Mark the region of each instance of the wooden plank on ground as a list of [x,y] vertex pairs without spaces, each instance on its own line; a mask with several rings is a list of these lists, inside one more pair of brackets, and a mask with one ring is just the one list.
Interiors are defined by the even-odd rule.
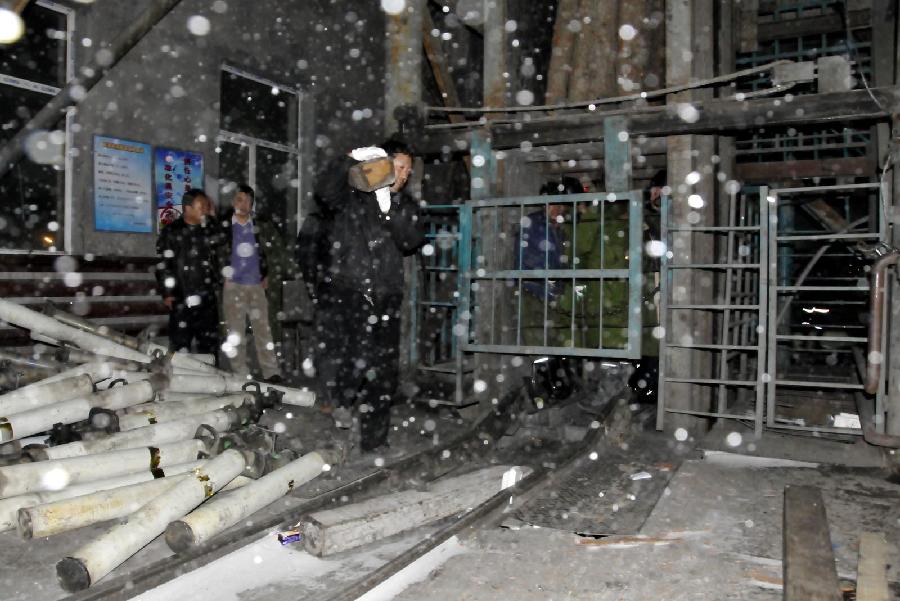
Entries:
[[784,495],[783,558],[784,580],[784,601],[842,601],[837,575],[824,502],[820,490],[810,486],[787,486]]
[[888,546],[883,534],[870,532],[863,532],[860,538],[856,597],[857,601],[888,601],[889,595],[887,572],[888,560]]

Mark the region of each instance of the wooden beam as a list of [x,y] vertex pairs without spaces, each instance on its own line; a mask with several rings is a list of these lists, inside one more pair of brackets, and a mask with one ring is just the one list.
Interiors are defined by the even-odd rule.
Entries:
[[[697,111],[697,121],[688,122],[678,115],[678,105],[663,107],[641,108],[527,119],[514,123],[489,124],[494,150],[518,147],[524,139],[535,145],[556,145],[603,139],[603,118],[613,114],[624,114],[629,117],[631,137],[645,135],[649,137],[696,133],[722,134],[757,128],[790,125],[870,123],[887,120],[890,115],[879,107],[864,89],[845,92],[796,96],[789,102],[782,98],[760,98],[743,101],[727,100],[714,100],[691,103]],[[469,129],[429,129],[422,133],[422,152],[439,154],[444,147],[464,149]],[[900,86],[871,89],[888,112],[900,112]]]
[[[643,82],[648,64],[650,32],[646,23],[648,4],[642,1],[630,1],[619,4],[618,32],[614,28],[612,33],[613,39],[618,42],[618,48],[616,72],[616,89],[618,94],[624,94],[635,93],[645,89]],[[636,31],[634,37],[627,39],[622,36],[622,27],[629,25]]]
[[[426,8],[423,12],[422,33],[424,50],[436,82],[444,107],[456,107],[460,105],[454,78],[448,68],[448,62],[440,39],[432,36],[431,31],[435,28],[430,11]],[[463,115],[456,113],[449,113],[448,117],[453,124],[464,121]]]
[[485,12],[484,66],[483,71],[483,107],[500,107],[507,106],[509,96],[508,83],[508,70],[507,33],[505,28],[506,18],[506,6],[507,0],[484,0],[483,4]]
[[823,199],[818,199],[802,204],[801,208],[809,214],[825,227],[834,232],[839,232],[846,231],[848,225],[847,221],[841,213],[836,210]]
[[459,17],[460,22],[468,28],[476,32],[480,35],[484,34],[483,26],[477,23],[471,22],[467,22],[463,20],[464,15],[459,15],[458,10],[458,0],[431,0],[435,5],[442,7],[446,6],[454,13]]
[[665,0],[646,0],[647,10],[647,18],[652,20],[656,27],[647,30],[649,51],[643,90],[652,90],[665,87],[666,41],[665,12]]
[[404,105],[418,105],[421,101],[422,25],[422,16],[426,11],[425,0],[407,0],[405,9],[398,15],[387,14],[385,18],[385,26],[387,35],[386,48],[385,104],[385,126],[387,136],[392,134],[397,130],[398,124],[394,113],[397,108]]
[[780,161],[738,164],[736,168],[737,179],[750,183],[764,183],[816,177],[859,176],[871,174],[873,170],[871,159],[867,157],[852,157],[829,159]]
[[740,4],[740,9],[734,13],[738,18],[738,43],[740,52],[754,52],[758,47],[759,40],[758,31],[758,26],[759,4],[758,0],[746,0]]
[[842,601],[843,597],[839,586],[824,502],[820,489],[808,486],[786,486],[784,496],[783,557],[784,583],[784,601]]
[[576,40],[568,97],[569,101],[583,101],[601,97],[608,97],[616,95],[615,78],[615,65],[617,45],[616,27],[618,10],[618,3],[614,0],[581,0],[579,13],[582,18],[581,31]]
[[887,570],[889,561],[888,554],[888,546],[883,534],[868,532],[863,532],[860,537],[856,597],[857,601],[888,601],[889,597]]
[[545,104],[557,104],[566,100],[570,75],[572,70],[573,50],[575,43],[575,33],[570,26],[571,22],[577,15],[579,0],[559,0],[557,10],[551,49],[551,55],[547,78],[547,89],[545,97]]
[[[825,15],[760,23],[758,25],[757,37],[759,41],[768,41],[786,38],[794,38],[809,35],[818,35],[835,32],[842,32],[845,28],[842,17],[837,14]],[[849,21],[851,30],[870,27],[871,11],[867,9],[849,12]]]
[[[630,125],[629,131],[632,136],[643,135],[652,136],[707,133],[716,134],[739,131],[765,126],[863,122],[871,122],[887,119],[888,115],[872,99],[865,90],[853,90],[849,92],[796,96],[789,103],[782,98],[762,98],[739,102],[731,100],[715,100],[691,103],[697,111],[697,121],[687,121],[679,115],[679,105],[629,111]],[[598,113],[511,124],[491,125],[495,149],[517,146],[524,140],[542,144],[575,142],[602,138],[602,120],[606,115]],[[900,87],[872,89],[886,109],[896,111],[900,103]]]
[[[578,143],[553,146],[533,146],[528,153],[526,162],[544,162],[574,160],[603,160],[605,153],[603,144],[594,143]],[[664,155],[666,151],[666,138],[648,138],[642,141],[632,140],[633,149],[632,154],[651,155]]]

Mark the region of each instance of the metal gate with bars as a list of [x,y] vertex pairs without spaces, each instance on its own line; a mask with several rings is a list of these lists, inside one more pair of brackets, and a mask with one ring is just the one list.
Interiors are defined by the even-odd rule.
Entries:
[[635,359],[640,356],[641,337],[642,251],[642,196],[640,190],[623,193],[598,193],[486,199],[470,201],[460,208],[459,229],[460,241],[459,264],[461,286],[459,292],[458,320],[453,331],[461,340],[457,347],[457,399],[462,397],[462,364],[466,353],[549,355]]
[[[706,236],[719,252],[716,263],[678,264],[669,253],[661,261],[662,294],[661,305],[665,335],[661,342],[660,385],[657,427],[663,429],[666,415],[675,413],[752,422],[757,437],[764,428],[841,435],[861,435],[860,427],[835,424],[834,416],[847,408],[855,414],[855,399],[864,387],[855,366],[865,359],[867,306],[870,290],[865,271],[867,262],[856,245],[885,243],[885,211],[871,210],[884,197],[878,182],[774,189],[764,188],[730,195],[726,225],[708,226],[673,224],[670,199],[664,199],[661,235],[669,250],[686,241],[677,236]],[[716,274],[708,278],[716,293],[712,303],[694,302],[700,289],[697,278],[701,273]],[[883,381],[875,400],[876,423],[883,425]],[[704,400],[706,408],[674,402],[676,394]],[[673,361],[674,354],[686,351],[703,355],[693,362]],[[678,373],[676,363],[689,365],[690,373]],[[702,323],[708,326],[692,330],[682,325]],[[707,333],[710,339],[698,339],[697,331]]]

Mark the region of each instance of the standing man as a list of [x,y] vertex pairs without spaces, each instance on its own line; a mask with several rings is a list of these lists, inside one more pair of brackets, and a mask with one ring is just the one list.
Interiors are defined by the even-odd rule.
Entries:
[[281,238],[272,222],[253,217],[252,212],[255,194],[250,186],[242,184],[238,186],[232,202],[232,210],[226,213],[222,222],[223,238],[221,257],[225,279],[222,296],[227,334],[223,349],[234,372],[240,375],[249,374],[246,353],[246,336],[248,319],[252,330],[257,359],[264,380],[277,383],[281,381],[280,373],[270,326],[267,296],[269,266],[276,262],[274,255],[281,250]]
[[[547,205],[526,215],[517,232],[515,264],[519,270],[556,270],[566,268],[564,253],[565,238],[562,225],[565,221],[567,206],[561,203]],[[558,299],[564,288],[563,283],[539,277],[522,281],[521,314],[520,330],[523,344],[530,346],[562,346],[560,327],[556,321]],[[550,182],[541,188],[540,195],[554,195],[562,192],[562,186],[557,182]]]
[[217,356],[219,319],[217,292],[220,280],[220,265],[215,247],[219,242],[213,222],[207,220],[209,199],[202,189],[192,189],[184,193],[182,200],[183,210],[182,215],[162,230],[157,241],[157,254],[159,261],[156,267],[156,277],[163,301],[170,311],[168,333],[170,341],[170,350],[191,352],[192,344],[196,341],[196,352]]
[[[339,427],[349,428],[352,419],[352,409],[356,406],[360,415],[361,450],[368,452],[387,444],[391,400],[398,386],[399,370],[400,318],[404,286],[403,256],[412,253],[425,242],[424,233],[418,223],[418,204],[403,192],[412,168],[412,152],[404,143],[392,139],[378,148],[360,148],[336,160],[318,180],[316,198],[320,209],[331,221],[331,253],[327,274],[319,288],[318,317],[324,354],[329,365],[324,373],[333,375],[333,381],[328,383],[335,421]],[[348,171],[357,163],[386,156],[393,161],[394,183],[373,192],[365,192],[352,188],[348,181]]]

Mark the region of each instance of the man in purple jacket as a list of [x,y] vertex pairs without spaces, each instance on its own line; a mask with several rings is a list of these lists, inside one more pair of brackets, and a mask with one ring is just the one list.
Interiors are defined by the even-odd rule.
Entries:
[[223,309],[227,332],[222,348],[234,372],[243,375],[248,373],[246,354],[246,336],[248,319],[253,333],[256,353],[263,379],[278,382],[281,378],[271,331],[266,293],[268,270],[267,253],[276,245],[280,245],[277,233],[272,224],[254,217],[252,211],[255,194],[251,186],[239,185],[233,199],[233,212],[226,214],[223,223],[223,274],[225,278],[222,294]]

